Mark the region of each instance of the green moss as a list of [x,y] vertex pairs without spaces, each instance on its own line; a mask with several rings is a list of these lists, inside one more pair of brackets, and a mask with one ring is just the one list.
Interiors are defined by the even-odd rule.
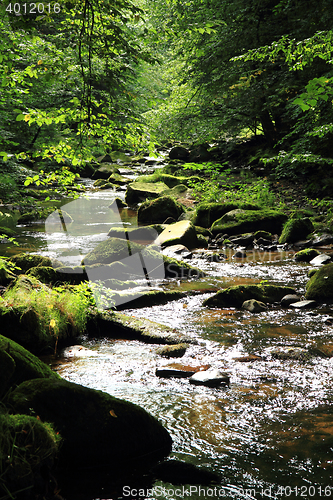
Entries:
[[238,203],[218,203],[214,202],[210,203],[206,202],[198,205],[193,216],[192,221],[194,225],[201,226],[206,228],[210,228],[214,222],[221,218],[222,216],[231,211],[237,209],[242,209],[255,210],[260,208],[254,205]]
[[139,207],[138,214],[138,223],[163,223],[166,219],[170,217],[176,220],[180,217],[179,216],[185,212],[185,207],[173,198],[169,196],[162,196],[154,200],[145,202]]
[[333,263],[325,265],[318,270],[310,279],[306,286],[306,291],[305,298],[311,300],[315,300],[319,302],[333,302]]
[[12,286],[8,287],[0,302],[0,318],[3,330],[9,337],[35,352],[39,352],[46,348],[55,348],[58,342],[68,337],[74,338],[83,333],[87,317],[88,298],[83,294],[75,293],[75,289],[68,290],[59,288],[52,290],[32,277],[21,275]]
[[63,438],[60,453],[60,462],[62,466],[79,467],[90,467],[103,466],[107,463],[110,473],[118,466],[128,467],[135,461],[149,462],[149,458],[160,458],[170,452],[172,442],[168,433],[158,421],[143,409],[136,405],[116,398],[106,393],[74,384],[64,380],[53,381],[41,380],[32,380],[23,383],[11,393],[8,402],[16,413],[39,415],[42,421],[50,421]]
[[301,250],[295,254],[294,258],[296,262],[309,262],[318,255],[320,255],[320,252],[316,249],[311,248],[307,248],[302,250]]
[[165,173],[159,170],[150,175],[142,176],[138,177],[135,182],[139,182],[150,183],[162,182],[167,185],[168,188],[174,188],[174,187],[182,184],[187,187],[189,182],[200,182],[201,178],[196,176],[190,176],[192,177],[184,176],[176,176]]
[[294,243],[300,240],[304,239],[314,230],[313,225],[310,219],[306,218],[302,219],[296,218],[290,218],[285,224],[281,235],[279,239],[279,244],[290,243]]
[[6,286],[12,281],[16,279],[16,276],[13,271],[15,270],[15,266],[9,261],[5,259],[0,258],[0,285],[5,286]]
[[241,285],[229,287],[218,292],[214,295],[203,302],[203,306],[216,307],[241,307],[244,301],[254,299],[266,303],[270,303],[279,302],[286,294],[294,294],[296,293],[294,289],[290,287],[285,287],[261,283],[257,285]]
[[48,487],[48,477],[43,474],[43,469],[48,470],[52,467],[56,457],[61,439],[59,435],[54,430],[51,424],[43,422],[39,419],[35,417],[24,415],[18,415],[0,414],[0,490],[1,498],[17,498],[16,493],[20,491],[28,491],[34,489],[35,496]]
[[55,267],[52,260],[48,257],[44,257],[44,256],[26,253],[22,253],[17,255],[10,258],[10,261],[16,265],[24,274],[31,268],[40,266],[47,267]]
[[[45,378],[56,379],[60,378],[59,375],[54,372],[42,361],[20,345],[7,337],[0,335],[0,352],[2,352],[2,359],[9,356],[14,361],[14,372],[11,367],[9,373],[7,370],[7,381],[6,388],[10,387],[14,387],[26,380],[37,378]],[[10,376],[8,374],[12,372]]]
[[231,235],[262,230],[274,233],[281,232],[282,224],[285,222],[286,218],[285,214],[272,210],[249,210],[237,209],[229,212],[213,223],[211,230],[214,234],[223,233],[227,233]]

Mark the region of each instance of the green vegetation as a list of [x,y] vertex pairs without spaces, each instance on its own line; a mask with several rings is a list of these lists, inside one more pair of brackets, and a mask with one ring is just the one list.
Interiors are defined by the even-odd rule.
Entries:
[[87,320],[89,301],[85,293],[81,293],[81,289],[59,287],[51,289],[32,277],[21,275],[12,286],[8,287],[5,293],[0,299],[0,312],[2,325],[8,336],[23,345],[28,346],[35,352],[48,346],[57,349],[58,340],[68,337],[76,337],[84,332]]

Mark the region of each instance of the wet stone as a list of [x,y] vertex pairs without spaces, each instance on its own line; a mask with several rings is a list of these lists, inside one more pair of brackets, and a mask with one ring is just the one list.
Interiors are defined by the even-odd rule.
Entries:
[[284,306],[288,306],[294,303],[299,302],[299,296],[298,296],[294,294],[286,294],[281,300],[281,305]]
[[237,250],[233,256],[233,258],[242,258],[240,259],[246,258],[246,252],[242,250]]
[[188,349],[188,344],[181,343],[181,344],[170,345],[161,347],[162,348],[157,349],[156,353],[164,357],[181,357],[185,354],[187,347]]
[[264,303],[255,299],[249,299],[251,300],[244,301],[242,305],[242,309],[244,309],[252,313],[256,313],[264,311],[267,309],[267,305]]
[[296,347],[294,348],[285,348],[275,349],[271,351],[271,354],[273,358],[281,360],[293,360],[306,361],[310,359],[311,357],[311,353],[306,349]]
[[234,361],[239,362],[243,362],[247,363],[249,362],[260,361],[264,359],[261,356],[252,354],[250,354],[245,356],[234,358],[233,359]]
[[210,387],[216,387],[220,385],[225,385],[229,386],[230,382],[230,378],[229,375],[216,369],[208,369],[210,370],[201,371],[196,373],[189,378],[190,383],[197,385],[204,385]]
[[321,254],[312,259],[310,262],[311,265],[323,265],[328,263],[331,262],[331,256],[326,254]]
[[290,304],[290,307],[292,307],[296,309],[307,309],[311,308],[316,307],[317,304],[315,300],[303,300],[301,301],[295,302]]

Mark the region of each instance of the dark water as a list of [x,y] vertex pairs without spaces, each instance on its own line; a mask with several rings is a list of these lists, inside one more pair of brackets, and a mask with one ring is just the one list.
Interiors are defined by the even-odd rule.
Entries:
[[[207,277],[192,282],[180,281],[160,284],[163,288],[201,291],[165,305],[139,309],[128,309],[125,313],[150,319],[173,327],[191,336],[198,343],[189,347],[184,357],[173,361],[181,365],[193,366],[207,364],[230,373],[230,387],[210,388],[190,385],[187,379],[160,379],[155,374],[156,368],[174,363],[157,355],[157,346],[133,341],[98,339],[83,342],[88,350],[83,357],[67,350],[55,368],[65,379],[104,391],[140,405],[160,420],[173,437],[172,457],[209,469],[219,474],[222,482],[209,488],[189,484],[189,489],[159,482],[154,484],[156,490],[140,497],[160,499],[190,498],[196,500],[203,498],[228,498],[245,499],[325,498],[333,496],[333,358],[318,356],[318,348],[333,345],[333,317],[331,309],[323,306],[313,310],[294,311],[273,305],[259,315],[235,309],[209,309],[202,306],[203,300],[219,288],[241,283],[257,283],[262,280],[294,287],[299,293],[304,294],[309,265],[293,262],[293,252],[261,253],[253,250],[243,261],[234,261],[231,256],[224,262],[212,263],[195,254],[192,263],[206,271]],[[20,247],[72,263],[105,237],[110,225],[107,207],[116,194],[111,191],[100,191],[91,197],[97,201],[101,217],[98,224],[83,216],[81,226],[86,228],[86,233],[64,235],[60,232],[45,233],[45,226],[21,227]],[[301,354],[295,359],[278,359],[271,354],[277,349]],[[139,498],[136,492],[123,489],[110,498]],[[134,223],[134,213],[124,212],[123,223]],[[250,355],[261,356],[256,361],[246,361],[238,359]],[[102,498],[99,493],[74,498],[94,499]],[[7,254],[18,250],[2,246],[2,252]]]

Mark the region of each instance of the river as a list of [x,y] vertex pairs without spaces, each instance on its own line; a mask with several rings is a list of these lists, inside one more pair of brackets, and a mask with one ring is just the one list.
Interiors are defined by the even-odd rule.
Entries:
[[[91,351],[89,356],[76,356],[67,349],[60,358],[54,361],[54,368],[64,378],[136,403],[158,418],[169,431],[173,440],[172,457],[210,470],[220,475],[221,483],[210,488],[195,485],[189,490],[159,481],[154,484],[156,491],[139,497],[166,500],[181,498],[221,498],[248,499],[323,498],[333,496],[333,405],[333,359],[318,354],[322,345],[332,344],[333,322],[332,310],[324,305],[312,310],[297,311],[275,305],[258,314],[236,309],[210,309],[202,306],[202,301],[217,290],[234,284],[257,283],[263,280],[292,287],[304,294],[309,264],[294,262],[292,251],[271,253],[248,250],[246,259],[232,259],[233,251],[229,250],[228,259],[217,263],[204,259],[201,251],[195,252],[191,263],[205,271],[207,276],[195,280],[165,281],[158,285],[165,289],[181,289],[189,292],[184,298],[158,306],[136,309],[127,308],[124,313],[153,320],[168,325],[193,338],[196,343],[190,345],[183,358],[168,361],[156,354],[157,346],[134,341],[111,339],[83,339],[83,345]],[[1,245],[2,254],[15,253],[19,250],[32,251],[60,259],[72,265],[107,235],[110,225],[108,206],[117,194],[112,189],[89,192],[90,203],[96,203],[101,217],[97,225],[86,217],[82,217],[80,234],[69,234],[66,241],[62,232],[46,232],[44,223],[20,227],[19,248]],[[164,379],[156,376],[156,368],[172,364],[187,366],[210,365],[229,373],[231,386],[216,388],[191,385],[187,379]],[[94,494],[94,479],[92,474],[89,492],[71,495],[71,500],[97,500],[101,498],[100,486]],[[138,492],[124,489],[111,498],[139,498]],[[135,223],[135,213],[125,209],[122,213],[123,223],[130,225]],[[284,355],[275,354],[282,350]]]

